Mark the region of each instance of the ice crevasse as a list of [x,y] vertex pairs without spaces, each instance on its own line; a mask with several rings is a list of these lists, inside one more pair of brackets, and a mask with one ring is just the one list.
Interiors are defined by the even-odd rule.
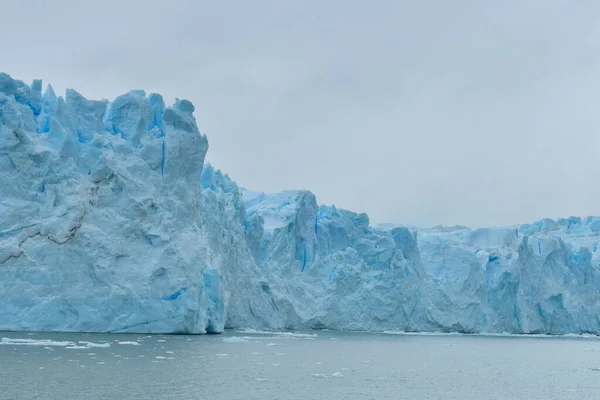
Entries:
[[471,229],[464,227],[409,228],[395,225],[372,226],[366,215],[319,204],[309,191],[288,191],[272,194],[243,190],[225,174],[204,163],[209,142],[197,127],[191,102],[177,99],[172,107],[166,107],[161,95],[132,90],[111,102],[88,100],[72,89],[61,98],[38,80],[29,85],[0,73],[0,330],[48,331],[197,333],[220,332],[229,327],[463,332],[514,333],[600,333],[600,218],[546,220],[514,227]]

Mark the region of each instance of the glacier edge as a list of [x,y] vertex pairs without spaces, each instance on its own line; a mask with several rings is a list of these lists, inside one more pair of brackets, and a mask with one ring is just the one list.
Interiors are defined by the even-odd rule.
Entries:
[[241,327],[280,329],[335,329],[420,332],[600,334],[600,252],[600,218],[549,220],[514,227],[469,229],[465,227],[409,228],[391,225],[373,227],[366,215],[319,204],[309,191],[289,191],[273,194],[245,191],[226,175],[204,162],[209,142],[197,127],[192,103],[180,99],[167,108],[161,96],[134,90],[111,101],[90,101],[72,89],[60,98],[49,85],[43,93],[41,80],[29,85],[0,73],[0,309],[0,330],[37,331],[203,333]]

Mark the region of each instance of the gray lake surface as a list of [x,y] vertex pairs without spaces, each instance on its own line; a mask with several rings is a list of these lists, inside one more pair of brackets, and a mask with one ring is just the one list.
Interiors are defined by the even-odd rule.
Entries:
[[575,399],[600,398],[600,341],[596,338],[548,337],[510,337],[451,335],[402,335],[336,332],[326,331],[299,333],[264,333],[253,331],[229,331],[225,334],[193,336],[48,333],[16,333],[0,332],[0,399],[93,399],[275,399],[279,400],[312,399]]

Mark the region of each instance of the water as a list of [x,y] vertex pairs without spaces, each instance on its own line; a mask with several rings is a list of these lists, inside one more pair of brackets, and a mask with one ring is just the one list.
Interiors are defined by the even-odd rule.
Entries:
[[275,399],[279,400],[310,399],[510,399],[573,399],[596,398],[600,392],[600,341],[592,339],[459,336],[431,336],[320,332],[316,335],[279,335],[228,331],[226,335],[187,336],[0,333],[0,383],[0,399],[180,399]]

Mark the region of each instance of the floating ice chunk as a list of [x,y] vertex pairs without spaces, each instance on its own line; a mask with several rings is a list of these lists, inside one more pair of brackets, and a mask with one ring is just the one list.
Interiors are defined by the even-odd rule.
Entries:
[[154,358],[159,359],[166,359],[166,357],[162,356],[157,356]]
[[332,377],[338,378],[342,378],[346,376],[345,375],[338,371],[339,372],[334,372],[332,375]]
[[300,338],[313,339],[317,337],[319,335],[315,334],[298,333],[290,332],[274,332],[273,334],[276,336],[280,336],[288,338]]
[[261,355],[264,353],[258,352],[253,352],[250,354],[255,355]]
[[166,351],[167,354],[174,354],[174,351]]
[[74,345],[72,346],[67,346],[64,348],[69,349],[89,349],[89,347],[85,346]]
[[270,342],[270,344],[269,342],[266,346],[270,347],[274,346],[278,346],[278,344]]
[[226,353],[217,353],[216,356],[219,357],[226,357],[229,355]]
[[274,353],[278,356],[284,356],[287,354],[285,353]]
[[121,341],[119,342],[118,343],[118,344],[123,345],[130,345],[139,346],[140,344],[140,343],[133,341]]
[[267,379],[261,378],[256,378],[256,381],[260,382],[264,382],[268,380]]
[[101,365],[106,363],[103,361],[99,362],[96,363]]
[[79,341],[78,343],[89,347],[102,348],[107,348],[111,346],[110,343],[97,343],[86,341]]
[[255,329],[249,328],[245,329],[242,329],[235,331],[239,333],[254,334],[272,334],[272,332],[263,331],[259,331]]
[[235,332],[247,334],[264,335],[268,335],[274,338],[290,338],[288,339],[296,338],[313,339],[317,337],[317,334],[312,334],[291,332],[271,331],[251,329],[242,329]]
[[240,337],[234,337],[236,336],[232,337],[224,338],[223,341],[225,343],[248,343],[248,340],[244,338]]
[[158,340],[156,341],[158,342],[166,342],[166,340],[160,339]]
[[327,376],[325,374],[321,373],[312,373],[314,374],[310,374],[315,378],[327,378]]
[[275,366],[279,366],[281,364],[279,363],[274,363],[271,365]]
[[48,339],[21,339],[15,338],[15,339],[4,337],[0,339],[0,345],[16,345],[39,346],[47,347],[51,346],[66,347],[75,345],[75,342],[65,341],[55,341]]

